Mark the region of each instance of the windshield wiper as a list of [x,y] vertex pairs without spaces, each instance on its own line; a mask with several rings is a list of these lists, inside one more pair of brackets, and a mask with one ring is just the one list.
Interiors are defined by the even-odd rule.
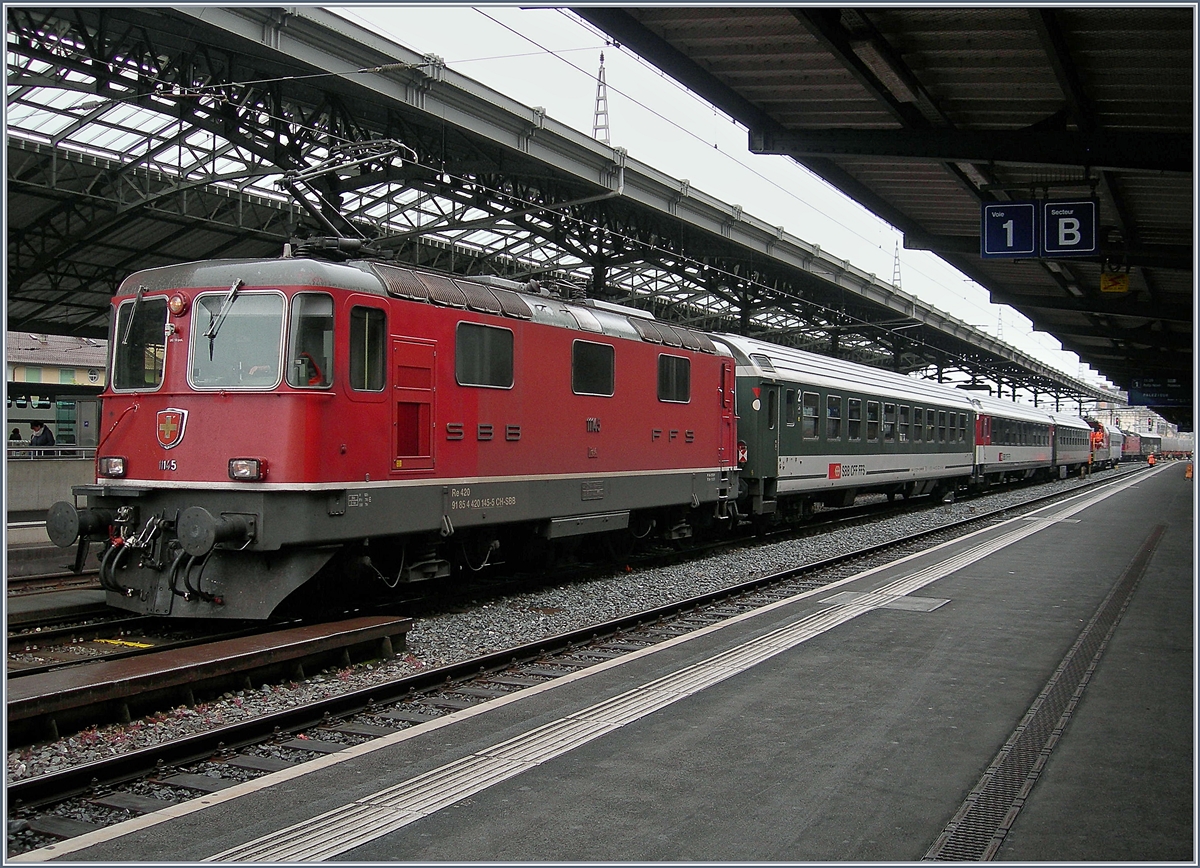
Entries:
[[146,290],[145,286],[139,286],[136,297],[129,315],[121,342],[123,346],[128,344],[129,337],[132,330],[133,323]]
[[205,335],[209,340],[209,349],[210,363],[213,359],[213,351],[215,339],[229,311],[237,297],[240,289],[244,284],[244,280],[237,278],[233,283],[228,291],[218,315],[214,319]]

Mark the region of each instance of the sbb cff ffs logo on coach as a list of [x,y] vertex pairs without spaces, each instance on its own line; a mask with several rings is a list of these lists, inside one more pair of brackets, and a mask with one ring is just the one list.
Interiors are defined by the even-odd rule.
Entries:
[[864,464],[854,464],[830,463],[828,467],[828,478],[833,480],[866,475],[866,468]]

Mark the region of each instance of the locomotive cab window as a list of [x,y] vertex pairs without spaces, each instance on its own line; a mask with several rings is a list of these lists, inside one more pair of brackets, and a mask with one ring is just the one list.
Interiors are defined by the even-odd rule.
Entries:
[[576,394],[603,396],[610,396],[614,395],[615,371],[615,351],[612,345],[575,340],[572,346],[572,391]]
[[112,342],[112,387],[114,391],[157,389],[162,383],[166,349],[165,330],[167,314],[167,302],[164,296],[123,302],[118,311]]
[[456,380],[461,385],[500,388],[511,388],[513,384],[513,332],[507,329],[486,326],[460,321],[456,331]]
[[350,320],[349,371],[351,388],[358,391],[383,391],[385,382],[386,364],[385,342],[386,338],[386,313],[380,309],[355,306],[351,311]]
[[289,362],[287,372],[287,383],[293,387],[310,388],[328,387],[332,383],[333,339],[333,298],[325,293],[298,293],[293,297],[289,341]]
[[277,292],[241,292],[231,289],[225,292],[208,293],[198,296],[194,305],[189,381],[195,389],[272,389],[281,381],[281,357],[284,315],[284,296]]
[[690,358],[673,356],[663,354],[658,357],[658,397],[659,401],[686,403],[690,401]]

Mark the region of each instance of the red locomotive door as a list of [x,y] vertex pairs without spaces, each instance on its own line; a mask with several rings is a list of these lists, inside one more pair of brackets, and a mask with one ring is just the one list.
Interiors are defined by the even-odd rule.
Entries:
[[432,469],[434,465],[433,440],[436,343],[394,337],[392,341],[394,413],[393,423],[395,451],[392,470],[396,471]]
[[720,395],[721,407],[720,442],[718,451],[719,465],[724,466],[732,464],[735,450],[734,437],[735,378],[733,364],[723,361],[721,365],[721,374]]

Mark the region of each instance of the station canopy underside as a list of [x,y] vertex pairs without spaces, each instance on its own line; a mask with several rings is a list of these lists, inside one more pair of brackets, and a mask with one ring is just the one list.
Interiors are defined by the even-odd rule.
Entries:
[[[397,260],[463,274],[495,274],[572,294],[620,302],[702,330],[738,332],[891,369],[1036,393],[1044,403],[1111,398],[811,245],[521,104],[343,19],[317,8],[7,8],[7,121],[8,329],[107,338],[110,299],[121,280],[136,269],[200,259],[278,256],[290,240],[336,235],[361,240]],[[1120,338],[1129,351],[1174,358],[1186,333],[1190,361],[1190,321],[1122,318],[1088,312],[1070,297],[1052,310],[1145,339]],[[1000,281],[964,256],[939,253],[998,295],[1066,292],[1041,263],[1004,263],[1021,273]],[[1190,309],[1190,263],[1187,269],[1136,266],[1137,303]],[[1122,387],[1131,374],[1107,371],[1071,326],[1058,336],[1052,321],[1030,317]],[[1069,266],[1081,286],[1101,264],[1071,262]],[[1166,243],[1139,222],[1142,253]],[[924,224],[927,238],[957,236],[963,229]],[[1187,298],[1177,297],[1181,278],[1188,282]]]
[[[1012,306],[1123,390],[1136,380],[1175,381],[1188,406],[1156,406],[1161,414],[1191,430],[1194,293],[1194,101],[1196,21],[1194,4],[1134,6],[919,8],[708,7],[580,8],[578,14],[748,127],[751,152],[790,155],[904,232],[906,247],[932,250],[990,291],[993,302]],[[983,204],[1041,200],[1091,200],[1098,206],[1097,255],[1078,258],[982,259],[980,236]]]

